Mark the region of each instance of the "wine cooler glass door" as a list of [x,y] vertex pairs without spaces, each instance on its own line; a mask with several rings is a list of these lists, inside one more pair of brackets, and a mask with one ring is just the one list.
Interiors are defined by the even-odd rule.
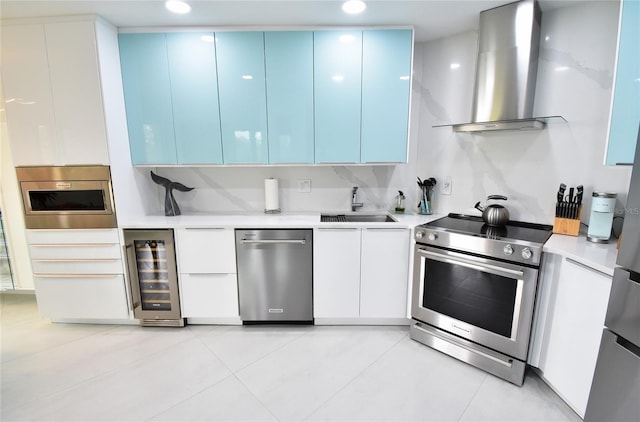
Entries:
[[159,230],[154,232],[146,231],[127,231],[125,235],[133,300],[134,316],[141,319],[180,319],[180,313],[174,248],[173,243],[173,232],[169,230]]

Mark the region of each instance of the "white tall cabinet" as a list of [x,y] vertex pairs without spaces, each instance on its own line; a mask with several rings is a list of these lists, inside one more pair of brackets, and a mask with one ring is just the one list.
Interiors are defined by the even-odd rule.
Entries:
[[314,231],[314,317],[317,324],[329,323],[368,324],[407,324],[407,296],[409,277],[410,230],[405,228],[319,228]]
[[98,40],[96,34],[97,17],[68,17],[32,23],[4,21],[1,28],[2,64],[2,80],[4,89],[9,136],[11,142],[13,159],[16,166],[40,165],[64,165],[109,164],[109,159],[98,53]]

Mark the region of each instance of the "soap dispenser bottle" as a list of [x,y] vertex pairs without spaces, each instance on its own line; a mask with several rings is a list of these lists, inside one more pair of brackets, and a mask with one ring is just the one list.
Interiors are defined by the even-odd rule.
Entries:
[[395,212],[398,213],[404,213],[405,209],[405,207],[404,203],[406,198],[402,191],[398,191],[398,195],[396,197],[396,203]]

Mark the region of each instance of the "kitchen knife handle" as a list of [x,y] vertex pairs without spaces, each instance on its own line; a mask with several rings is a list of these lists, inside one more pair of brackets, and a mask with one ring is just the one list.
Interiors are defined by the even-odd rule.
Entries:
[[563,183],[561,183],[558,190],[557,197],[559,203],[563,202],[564,198],[564,194],[566,187],[567,186]]
[[572,186],[570,189],[569,187],[568,199],[567,203],[568,202],[572,203],[573,201],[574,193],[574,189]]

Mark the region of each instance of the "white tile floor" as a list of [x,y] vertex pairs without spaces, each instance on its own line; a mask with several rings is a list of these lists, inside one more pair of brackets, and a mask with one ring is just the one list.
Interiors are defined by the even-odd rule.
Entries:
[[410,340],[407,327],[321,327],[315,326],[259,327],[189,326],[185,328],[155,328],[132,326],[53,324],[39,318],[32,295],[1,295],[1,420],[5,422],[34,420],[81,421],[177,421],[252,420],[471,421],[580,421],[578,417],[535,375],[528,373],[524,386],[517,387]]

